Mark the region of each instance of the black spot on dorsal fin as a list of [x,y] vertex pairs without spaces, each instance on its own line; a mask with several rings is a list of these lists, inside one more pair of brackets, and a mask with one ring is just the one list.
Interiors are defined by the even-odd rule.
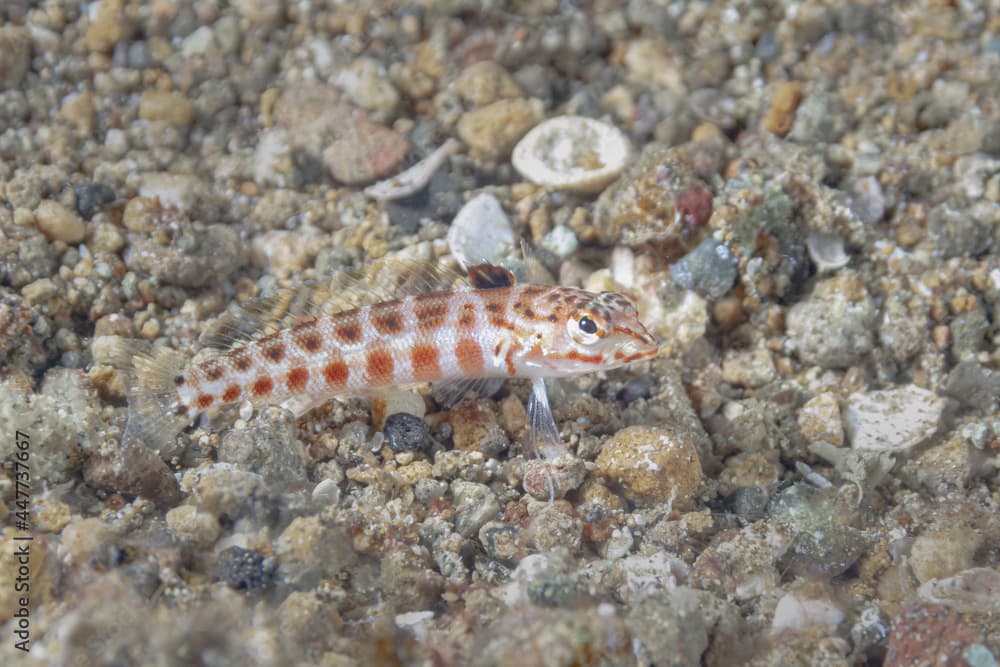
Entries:
[[515,285],[516,281],[514,274],[506,268],[487,263],[471,266],[468,270],[469,279],[473,287],[477,289],[490,289],[507,287],[511,287]]

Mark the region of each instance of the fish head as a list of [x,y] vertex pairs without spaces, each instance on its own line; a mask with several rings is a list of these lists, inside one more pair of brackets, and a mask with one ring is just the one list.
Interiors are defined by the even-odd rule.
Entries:
[[614,292],[595,293],[571,288],[557,288],[546,298],[549,308],[541,307],[545,319],[551,326],[528,360],[548,376],[566,376],[615,368],[655,356],[659,350],[657,341],[640,320],[635,304],[625,295]]

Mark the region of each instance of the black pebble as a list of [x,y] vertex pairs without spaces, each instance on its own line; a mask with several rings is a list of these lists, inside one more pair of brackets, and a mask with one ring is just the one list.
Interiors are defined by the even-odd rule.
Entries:
[[270,574],[265,567],[265,559],[263,555],[256,551],[246,549],[236,546],[224,550],[219,554],[215,567],[215,576],[217,580],[223,581],[234,589],[241,589],[250,592],[258,591],[266,587],[270,580]]
[[633,402],[639,398],[650,398],[652,390],[652,380],[647,374],[628,381],[618,394],[617,398],[627,405]]
[[725,503],[731,510],[735,514],[745,521],[750,522],[756,521],[764,517],[765,509],[769,500],[767,491],[759,487],[751,486],[737,488],[725,498]]
[[428,425],[422,418],[406,413],[395,413],[386,418],[383,431],[389,446],[394,452],[411,451],[417,451],[425,449],[431,444],[430,430]]
[[75,186],[76,201],[76,207],[79,214],[85,219],[90,220],[100,207],[115,200],[116,197],[114,191],[108,186],[98,183],[89,182],[79,184]]

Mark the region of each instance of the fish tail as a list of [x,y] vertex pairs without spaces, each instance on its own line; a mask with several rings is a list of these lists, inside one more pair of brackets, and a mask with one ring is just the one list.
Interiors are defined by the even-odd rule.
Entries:
[[121,339],[122,344],[112,360],[112,364],[123,371],[128,405],[128,419],[122,441],[123,448],[130,446],[145,446],[161,455],[175,448],[176,437],[190,421],[187,410],[183,409],[177,389],[175,378],[182,373],[187,361],[183,354],[166,347],[154,348],[144,341]]

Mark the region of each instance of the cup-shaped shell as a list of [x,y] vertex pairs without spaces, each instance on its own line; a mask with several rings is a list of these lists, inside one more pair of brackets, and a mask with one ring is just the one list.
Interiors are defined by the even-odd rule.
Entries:
[[561,116],[544,121],[526,134],[515,147],[512,156],[513,165],[521,175],[535,184],[552,189],[584,193],[599,192],[621,174],[632,151],[626,136],[613,125],[581,116]]

